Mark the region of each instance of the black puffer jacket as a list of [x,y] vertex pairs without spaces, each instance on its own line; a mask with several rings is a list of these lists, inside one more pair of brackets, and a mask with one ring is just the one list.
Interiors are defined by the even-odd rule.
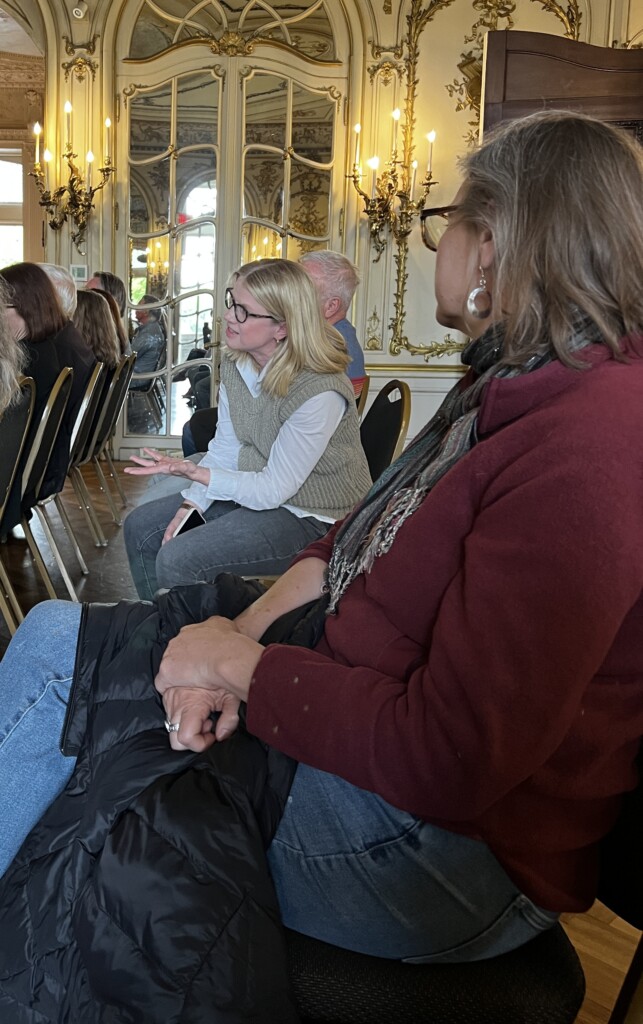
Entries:
[[77,766],[68,786],[33,830],[0,885],[0,1021],[4,1024],[227,1024],[290,1024],[298,1019],[292,1002],[277,903],[264,855],[279,820],[293,774],[293,763],[241,730],[204,754],[176,753],[169,748],[161,702],[151,683],[167,643],[183,625],[216,614],[236,615],[257,592],[234,577],[220,577],[216,583],[174,589],[151,604],[94,605],[85,607],[73,690],[64,738],[65,751],[78,754]]

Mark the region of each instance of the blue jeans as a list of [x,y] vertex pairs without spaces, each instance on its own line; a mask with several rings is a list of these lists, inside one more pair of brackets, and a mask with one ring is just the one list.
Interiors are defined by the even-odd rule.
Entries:
[[213,580],[222,572],[231,572],[244,576],[257,576],[283,573],[298,552],[328,531],[330,525],[311,517],[299,518],[284,508],[255,511],[228,501],[214,501],[205,512],[206,524],[173,539],[162,546],[164,532],[183,500],[181,494],[171,494],[166,497],[144,503],[130,513],[124,522],[124,539],[132,575],[139,597],[150,600],[159,588],[170,588],[176,585]]
[[[515,887],[484,843],[441,830],[334,776],[300,764],[282,820],[267,855],[285,925],[343,947],[390,958],[423,961],[479,960],[518,946],[554,923],[557,915],[538,908]],[[81,607],[67,602],[47,602],[37,606],[20,627],[0,664],[0,703],[5,721],[0,724],[0,872],[4,872],[27,834],[70,778],[76,759],[63,757],[58,745],[73,673]]]

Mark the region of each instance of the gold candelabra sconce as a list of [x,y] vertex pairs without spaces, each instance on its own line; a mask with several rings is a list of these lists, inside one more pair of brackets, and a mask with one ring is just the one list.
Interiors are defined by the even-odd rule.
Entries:
[[94,200],[97,193],[102,190],[115,170],[110,157],[111,118],[105,118],[104,154],[102,165],[97,169],[101,179],[92,185],[92,174],[95,157],[91,149],[86,152],[86,170],[84,176],[78,165],[78,154],[74,150],[71,131],[72,107],[69,101],[64,106],[66,129],[66,141],[61,158],[62,174],[70,173],[68,180],[55,187],[50,180],[54,178],[53,166],[54,156],[45,145],[43,152],[43,164],[40,159],[40,144],[43,131],[39,123],[35,123],[33,131],[36,139],[34,169],[29,173],[34,179],[40,196],[39,203],[47,212],[49,226],[54,230],[59,230],[66,221],[72,225],[71,238],[80,254],[85,255],[83,248],[90,214],[95,205]]
[[169,267],[167,238],[162,242],[157,240],[152,246],[146,246],[146,272],[147,282],[146,291],[160,298],[165,298],[167,292]]
[[414,220],[424,207],[430,189],[437,183],[432,176],[433,149],[436,134],[433,130],[427,135],[428,147],[428,160],[425,174],[418,183],[418,161],[410,159],[413,149],[410,134],[405,128],[401,158],[398,154],[397,136],[401,111],[396,108],[392,114],[394,124],[391,154],[379,175],[380,159],[375,155],[365,162],[370,171],[370,194],[362,185],[363,174],[360,162],[360,147],[361,125],[357,123],[354,128],[356,138],[355,155],[351,180],[364,205],[363,210],[368,219],[370,239],[375,252],[373,262],[378,262],[387,245],[388,235],[392,234],[398,246],[410,235]]

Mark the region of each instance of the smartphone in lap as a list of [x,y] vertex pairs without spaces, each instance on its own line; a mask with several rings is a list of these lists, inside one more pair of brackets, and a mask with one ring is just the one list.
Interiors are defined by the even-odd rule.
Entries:
[[172,536],[175,537],[188,531],[205,523],[205,520],[202,514],[195,508],[194,508],[189,511],[187,515],[175,529]]

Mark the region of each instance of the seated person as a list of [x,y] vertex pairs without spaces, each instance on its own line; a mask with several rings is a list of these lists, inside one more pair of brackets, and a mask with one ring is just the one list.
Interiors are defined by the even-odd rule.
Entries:
[[[125,320],[127,305],[127,295],[124,282],[117,276],[110,272],[104,271],[98,271],[87,282],[85,286],[86,290],[96,290],[109,297],[110,309],[114,318],[122,356],[131,355],[131,346],[125,324]],[[115,310],[112,302],[116,306]]]
[[166,344],[166,334],[163,324],[163,312],[161,308],[146,308],[152,303],[158,303],[157,297],[151,295],[144,295],[137,305],[135,312],[135,317],[139,326],[134,333],[131,343],[132,350],[137,353],[130,390],[147,390],[150,385],[150,378],[142,379],[139,375],[152,373],[161,367],[164,363]]
[[98,271],[87,282],[85,286],[88,290],[96,289],[105,291],[112,295],[116,301],[121,319],[125,320],[127,305],[127,296],[125,284],[118,276],[106,271]]
[[[306,270],[313,281],[321,304],[323,317],[343,336],[349,355],[349,362],[346,371],[352,383],[356,400],[360,395],[366,379],[363,350],[360,345],[353,324],[345,317],[360,279],[358,269],[342,254],[325,249],[303,254],[298,261]],[[206,449],[202,446],[205,439],[209,441],[214,434],[217,422],[217,408],[205,408],[209,403],[208,380],[198,396],[197,411],[183,429],[182,438],[183,454],[188,457]]]
[[366,376],[363,350],[357,338],[354,326],[347,318],[347,313],[360,280],[359,269],[342,254],[328,250],[314,250],[301,255],[299,261],[313,280],[321,302],[323,315],[342,335],[346,343],[350,361],[347,371],[349,377],[352,381],[355,397],[359,398]]
[[[64,1011],[75,990],[54,977],[63,956],[48,937],[65,935],[65,963],[82,961],[91,942],[94,974],[77,993],[101,1010],[115,989],[130,1019],[165,1020],[170,990],[207,1020],[211,994],[198,987],[219,974],[219,821],[211,805],[222,780],[207,770],[255,738],[298,761],[289,797],[267,854],[284,925],[347,949],[394,959],[431,962],[481,960],[520,946],[553,924],[560,913],[585,911],[596,896],[598,846],[618,817],[623,794],[635,786],[643,725],[643,480],[639,439],[643,431],[643,159],[635,140],[610,125],[577,114],[547,112],[505,124],[464,160],[464,181],[450,208],[424,212],[423,238],[437,252],[435,278],[438,322],[472,336],[463,358],[468,369],[430,422],[352,514],[308,548],[273,588],[230,618],[195,608],[215,586],[177,588],[150,605],[91,606],[83,612],[71,602],[37,605],[17,632],[0,666],[0,797],[2,872],[44,812],[7,874],[0,895],[10,927],[0,935],[10,966],[3,971],[3,999],[20,1006],[48,994],[51,1019],[80,1020]],[[281,615],[319,597],[328,591],[322,635],[308,647],[257,642]],[[236,279],[232,298],[262,317],[270,312]],[[247,863],[245,840],[228,844],[238,877]],[[237,984],[251,986],[257,977],[239,955],[235,963]],[[136,690],[150,698],[145,732],[133,701]],[[135,633],[132,619],[157,615],[157,628]],[[239,333],[227,341],[239,352],[250,340]],[[147,815],[127,812],[140,794]],[[68,701],[69,710],[62,755],[58,746]],[[231,809],[226,818],[237,828],[243,816]],[[136,1010],[143,985],[147,1015]],[[132,776],[146,773],[132,795]],[[280,941],[262,944],[264,958]],[[173,937],[168,959],[156,964]]]
[[[23,455],[23,467],[27,456],[30,442],[37,431],[41,416],[53,387],[62,369],[70,366],[73,371],[72,385],[60,428],[45,475],[40,496],[58,493],[64,485],[68,467],[71,435],[87,384],[96,360],[91,348],[61,308],[56,289],[47,272],[38,264],[23,262],[2,269],[0,276],[9,288],[10,300],[5,313],[14,340],[26,353],[24,372],[35,379],[36,393],[32,424]],[[35,494],[28,493],[20,497],[22,467],[14,482],[3,528],[6,532],[20,521],[21,511],[27,514],[34,504]]]
[[[184,491],[142,504],[125,519],[124,535],[130,566],[139,597],[151,598],[158,588],[213,578],[222,570],[245,575],[283,573],[295,554],[313,540],[321,537],[335,520],[343,517],[368,490],[370,478],[360,439],[353,392],[344,372],[348,359],[342,337],[323,319],[311,279],[298,265],[284,259],[254,262],[239,268],[226,292],[226,349],[222,358],[217,433],[200,462],[166,457],[146,448],[147,458],[131,457],[137,465],[124,471],[136,475],[163,474],[193,482]],[[204,514],[207,524],[175,538],[174,533],[193,506]]]

